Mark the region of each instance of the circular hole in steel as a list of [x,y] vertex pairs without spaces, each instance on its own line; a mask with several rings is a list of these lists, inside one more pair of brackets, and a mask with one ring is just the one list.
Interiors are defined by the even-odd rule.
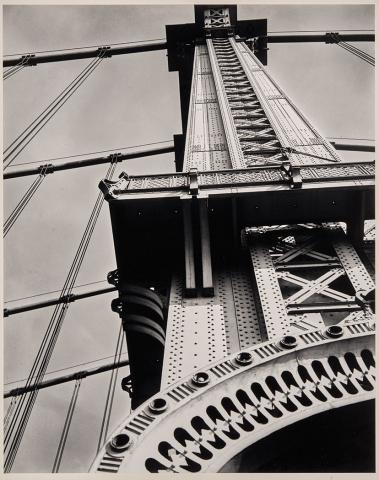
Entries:
[[195,385],[199,386],[203,386],[208,384],[210,380],[209,375],[205,372],[200,372],[193,375],[192,380]]
[[288,335],[285,335],[280,341],[280,345],[284,348],[289,349],[293,348],[297,346],[297,341],[296,337]]
[[247,365],[252,363],[252,357],[251,353],[247,352],[240,352],[236,357],[235,359],[238,364],[243,365]]
[[125,450],[129,447],[131,442],[130,438],[127,434],[123,433],[119,434],[112,438],[110,445],[113,450],[117,452],[121,452]]
[[156,398],[149,403],[149,408],[152,412],[157,413],[161,413],[166,410],[168,405],[167,404],[166,400],[162,398]]
[[326,330],[326,332],[329,337],[336,338],[341,337],[343,334],[343,329],[341,326],[337,325],[331,325],[333,326],[329,326]]

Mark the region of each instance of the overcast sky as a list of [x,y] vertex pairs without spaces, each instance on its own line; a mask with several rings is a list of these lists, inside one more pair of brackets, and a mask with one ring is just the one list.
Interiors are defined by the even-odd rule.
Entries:
[[[96,71],[17,159],[17,163],[36,161],[57,157],[136,145],[172,139],[172,134],[181,133],[180,111],[177,73],[168,73],[166,51],[119,56],[104,60]],[[61,289],[97,195],[99,180],[104,177],[107,165],[55,173],[48,176],[5,240],[5,301]],[[374,69],[338,46],[321,44],[269,44],[268,68],[283,88],[321,132],[328,137],[374,138]],[[165,37],[165,24],[194,22],[193,6],[4,6],[4,54],[161,38]],[[71,304],[48,370],[54,370],[112,355],[114,351],[120,320],[109,308],[113,293]],[[78,60],[25,68],[4,83],[4,146],[8,145],[90,61]],[[268,18],[268,31],[307,30],[374,29],[374,7],[369,5],[289,6],[239,6],[238,19]],[[14,466],[13,472],[50,472],[61,430],[73,387],[73,382],[41,391]],[[76,410],[61,467],[61,472],[86,472],[94,456],[109,377],[107,373],[83,381]],[[54,308],[47,308],[10,317],[4,321],[5,365],[4,382],[26,378]],[[108,208],[105,204],[77,281],[78,285],[105,279],[108,272],[116,267]],[[152,173],[174,171],[173,154],[125,162],[119,166],[116,175],[122,170],[132,173]],[[6,180],[4,187],[4,219],[8,215],[31,183],[32,177]],[[117,425],[128,412],[128,396],[118,387],[112,425]],[[344,159],[372,159],[373,154],[340,153]],[[373,44],[359,43],[359,47],[373,55]],[[120,372],[119,380],[129,372],[125,368]]]

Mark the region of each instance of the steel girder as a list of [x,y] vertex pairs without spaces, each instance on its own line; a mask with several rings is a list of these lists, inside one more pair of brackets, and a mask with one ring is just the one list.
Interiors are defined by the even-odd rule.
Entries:
[[[364,220],[373,218],[374,190],[374,162],[342,163],[335,149],[317,131],[269,75],[244,42],[232,37],[235,21],[220,8],[207,21],[203,41],[199,29],[193,51],[192,85],[181,83],[183,123],[186,127],[184,172],[162,175],[129,176],[124,172],[116,182],[103,181],[100,185],[110,206],[118,267],[122,281],[150,281],[158,271],[166,273],[164,303],[167,307],[165,348],[160,392],[139,407],[115,430],[93,465],[92,471],[115,473],[216,472],[245,447],[291,423],[326,410],[373,399],[373,280],[351,242],[360,243]],[[346,222],[348,235],[325,226],[324,222]],[[183,45],[175,61],[191,56]],[[187,24],[183,34],[187,39],[191,30]],[[175,68],[173,57],[169,57],[170,69]],[[214,13],[205,6],[205,16]]]
[[113,432],[91,468],[91,472],[126,473],[154,473],[175,472],[180,473],[217,472],[234,456],[245,448],[277,430],[306,417],[331,409],[371,399],[374,395],[375,371],[372,353],[374,339],[373,326],[368,320],[336,328],[318,329],[293,336],[286,336],[254,346],[210,364],[200,371],[195,372],[166,388],[136,410]]

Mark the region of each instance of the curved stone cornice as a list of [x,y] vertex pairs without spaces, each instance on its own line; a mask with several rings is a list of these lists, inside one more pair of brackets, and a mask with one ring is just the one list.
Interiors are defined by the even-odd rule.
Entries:
[[213,363],[203,370],[168,387],[135,410],[113,433],[93,464],[91,471],[115,473],[152,473],[168,471],[182,473],[217,472],[233,457],[251,444],[288,425],[326,410],[364,401],[374,397],[374,325],[366,321],[342,326],[333,326],[326,330],[309,331],[295,337],[262,343]]

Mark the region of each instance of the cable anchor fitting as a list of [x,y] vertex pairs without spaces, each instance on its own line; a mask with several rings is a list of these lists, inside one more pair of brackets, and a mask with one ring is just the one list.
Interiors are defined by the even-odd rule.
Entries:
[[35,54],[28,54],[21,56],[21,65],[28,66],[36,66],[36,61],[32,59],[36,58],[35,57]]
[[337,44],[341,41],[340,36],[338,32],[327,32],[325,35],[325,43],[328,44]]
[[119,276],[117,268],[116,270],[110,271],[107,275],[107,282],[116,287],[118,287],[119,281]]
[[54,173],[55,169],[54,170],[54,165],[51,163],[47,164],[44,164],[39,166],[38,171],[39,174],[44,176],[48,174]]
[[102,46],[100,47],[99,47],[97,51],[98,51],[98,56],[100,56],[103,58],[110,58],[112,57],[111,48],[110,46]]

